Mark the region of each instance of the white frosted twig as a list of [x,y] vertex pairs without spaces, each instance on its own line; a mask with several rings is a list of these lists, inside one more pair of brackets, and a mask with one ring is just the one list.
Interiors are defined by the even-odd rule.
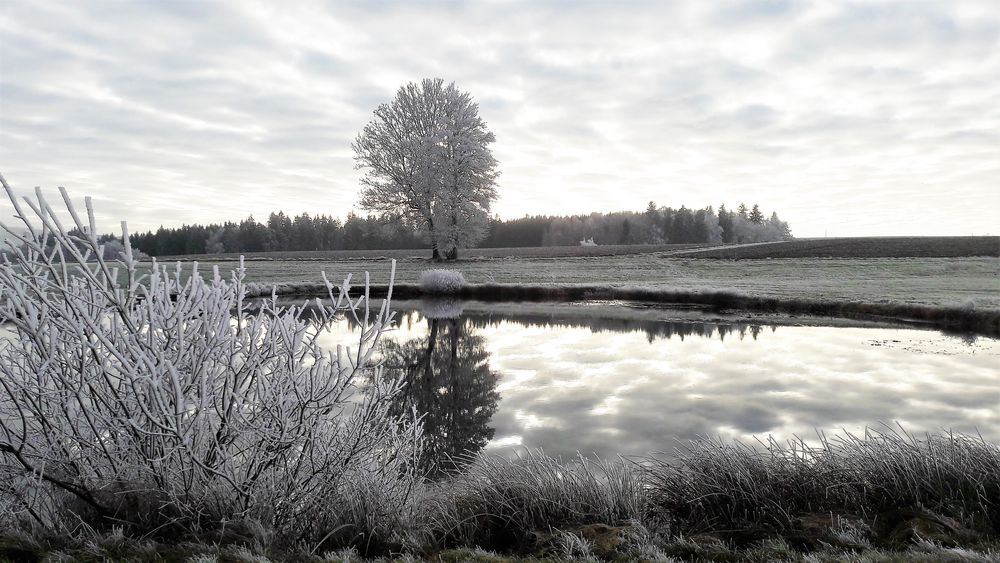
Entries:
[[[228,520],[253,519],[296,535],[320,524],[362,478],[381,474],[386,494],[409,494],[410,486],[397,487],[395,480],[417,478],[402,452],[415,452],[421,433],[410,418],[390,415],[390,405],[399,387],[372,362],[374,348],[394,318],[389,305],[396,266],[390,273],[390,295],[377,312],[369,308],[369,277],[361,297],[350,298],[350,276],[336,287],[323,276],[331,301],[307,322],[300,307],[279,307],[276,296],[253,302],[247,296],[245,261],[226,280],[215,267],[208,281],[199,273],[198,266],[167,268],[153,260],[142,276],[124,222],[121,226],[124,250],[114,263],[104,259],[92,204],[88,198],[84,220],[65,191],[59,190],[71,222],[63,222],[38,189],[24,208],[1,175],[0,179],[27,234],[7,227],[0,270],[0,318],[18,334],[0,347],[0,474],[32,476],[34,486],[11,487],[19,501],[58,523],[60,499],[71,497],[92,507],[97,514],[131,526],[204,525],[207,515]],[[354,355],[322,349],[316,334],[346,314],[361,322]],[[118,505],[147,507],[136,514],[115,513]]]

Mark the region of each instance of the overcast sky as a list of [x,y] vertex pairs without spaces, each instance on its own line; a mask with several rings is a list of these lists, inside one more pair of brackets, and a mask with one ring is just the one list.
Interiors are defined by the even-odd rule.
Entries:
[[796,236],[997,234],[1000,215],[1000,5],[996,0],[920,2],[668,1],[626,2],[268,2],[234,1],[49,2],[0,0],[0,170],[18,190],[65,185],[75,196],[92,195],[107,231],[126,218],[133,229],[265,216],[274,210],[345,215],[356,206],[360,172],[354,169],[350,144],[378,104],[389,100],[401,83],[440,76],[472,94],[497,140],[494,149],[502,170],[494,211],[504,218],[644,208],[648,204],[695,207],[757,203],[789,221]]

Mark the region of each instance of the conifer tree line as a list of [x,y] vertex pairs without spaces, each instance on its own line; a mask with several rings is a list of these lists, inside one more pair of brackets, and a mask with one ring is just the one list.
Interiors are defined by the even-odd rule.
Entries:
[[389,216],[370,215],[363,217],[350,212],[345,221],[323,214],[312,216],[308,213],[292,216],[279,212],[270,214],[266,222],[258,222],[252,215],[242,221],[205,225],[186,225],[176,228],[161,227],[157,230],[131,235],[132,246],[152,256],[188,254],[211,254],[245,252],[350,250],[395,249],[419,248],[427,246],[418,233],[399,225],[398,221]]
[[[773,212],[768,219],[756,204],[749,208],[742,204],[734,212],[721,205],[717,212],[712,206],[699,209],[659,207],[651,201],[645,211],[601,213],[567,216],[526,216],[522,218],[502,220],[496,217],[489,220],[486,234],[479,246],[488,248],[546,246],[575,246],[588,239],[599,245],[718,243],[746,243],[791,239],[790,227]],[[391,214],[361,216],[351,212],[345,221],[323,214],[312,216],[307,213],[293,216],[278,212],[270,214],[266,222],[259,222],[251,216],[241,221],[160,229],[131,235],[132,246],[151,256],[286,251],[371,250],[427,248],[426,231]]]

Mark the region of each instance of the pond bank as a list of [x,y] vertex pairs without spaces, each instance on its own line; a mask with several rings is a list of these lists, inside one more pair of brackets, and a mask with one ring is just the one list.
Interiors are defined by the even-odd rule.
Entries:
[[86,532],[77,540],[34,537],[23,532],[0,540],[0,557],[9,560],[348,561],[380,557],[385,561],[710,561],[995,561],[1000,549],[1000,448],[978,438],[945,432],[918,437],[887,426],[858,435],[820,436],[820,444],[767,442],[759,445],[702,440],[680,444],[680,457],[666,462],[657,459],[565,462],[535,453],[514,460],[480,455],[468,469],[442,482],[421,484],[405,506],[379,504],[380,490],[367,490],[364,498],[343,498],[344,506],[358,503],[369,508],[362,520],[346,519],[317,546],[281,544],[253,522],[229,521],[224,529],[174,536],[168,544],[161,531],[136,540],[120,528]]
[[[997,290],[997,281],[1000,277],[1000,261],[996,258],[911,258],[824,259],[814,258],[755,260],[688,259],[660,253],[638,255],[546,258],[528,257],[465,259],[452,263],[443,263],[422,259],[401,259],[396,261],[396,283],[417,284],[425,270],[436,268],[447,268],[461,273],[469,284],[542,285],[594,285],[648,287],[697,291],[709,288],[731,290],[753,295],[783,298],[901,303],[953,306],[971,302],[981,309],[1000,309],[1000,294]],[[280,261],[245,262],[248,283],[320,282],[319,273],[325,270],[331,279],[341,280],[348,274],[361,281],[369,271],[373,282],[386,282],[393,264],[390,260]],[[238,261],[199,261],[201,271],[209,271],[215,265],[224,273],[239,266]]]
[[[851,319],[879,322],[892,322],[1000,337],[1000,309],[979,310],[973,307],[928,305],[882,302],[847,301],[758,296],[732,290],[698,290],[600,285],[553,285],[473,284],[447,296],[455,298],[484,301],[545,301],[568,302],[601,300],[678,305],[694,305],[712,308],[717,311],[743,311],[751,313],[794,315]],[[270,295],[313,297],[326,295],[326,285],[313,283],[252,284],[250,294],[258,297]],[[392,296],[402,299],[413,299],[436,295],[425,292],[419,285],[397,283],[392,288]],[[369,288],[370,297],[384,298],[390,289],[384,285],[374,285]]]

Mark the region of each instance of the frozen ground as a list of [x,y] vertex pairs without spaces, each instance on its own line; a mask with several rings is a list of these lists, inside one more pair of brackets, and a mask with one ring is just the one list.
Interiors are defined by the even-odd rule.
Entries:
[[[686,289],[736,289],[758,295],[874,302],[886,301],[935,305],[959,305],[972,301],[977,308],[1000,308],[1000,258],[780,258],[760,260],[713,260],[680,258],[667,253],[652,252],[632,255],[546,258],[534,257],[479,258],[443,264],[424,259],[406,258],[397,260],[397,282],[418,284],[423,270],[443,267],[460,271],[469,283],[552,284],[596,284],[629,285]],[[390,263],[388,259],[343,259],[339,260],[286,260],[250,261],[246,263],[249,282],[319,282],[321,270],[325,270],[332,280],[342,279],[347,273],[353,273],[356,281],[363,281],[364,272],[369,271],[375,285],[387,282]],[[236,267],[236,261],[208,261],[199,263],[203,272],[215,264],[224,272]]]

